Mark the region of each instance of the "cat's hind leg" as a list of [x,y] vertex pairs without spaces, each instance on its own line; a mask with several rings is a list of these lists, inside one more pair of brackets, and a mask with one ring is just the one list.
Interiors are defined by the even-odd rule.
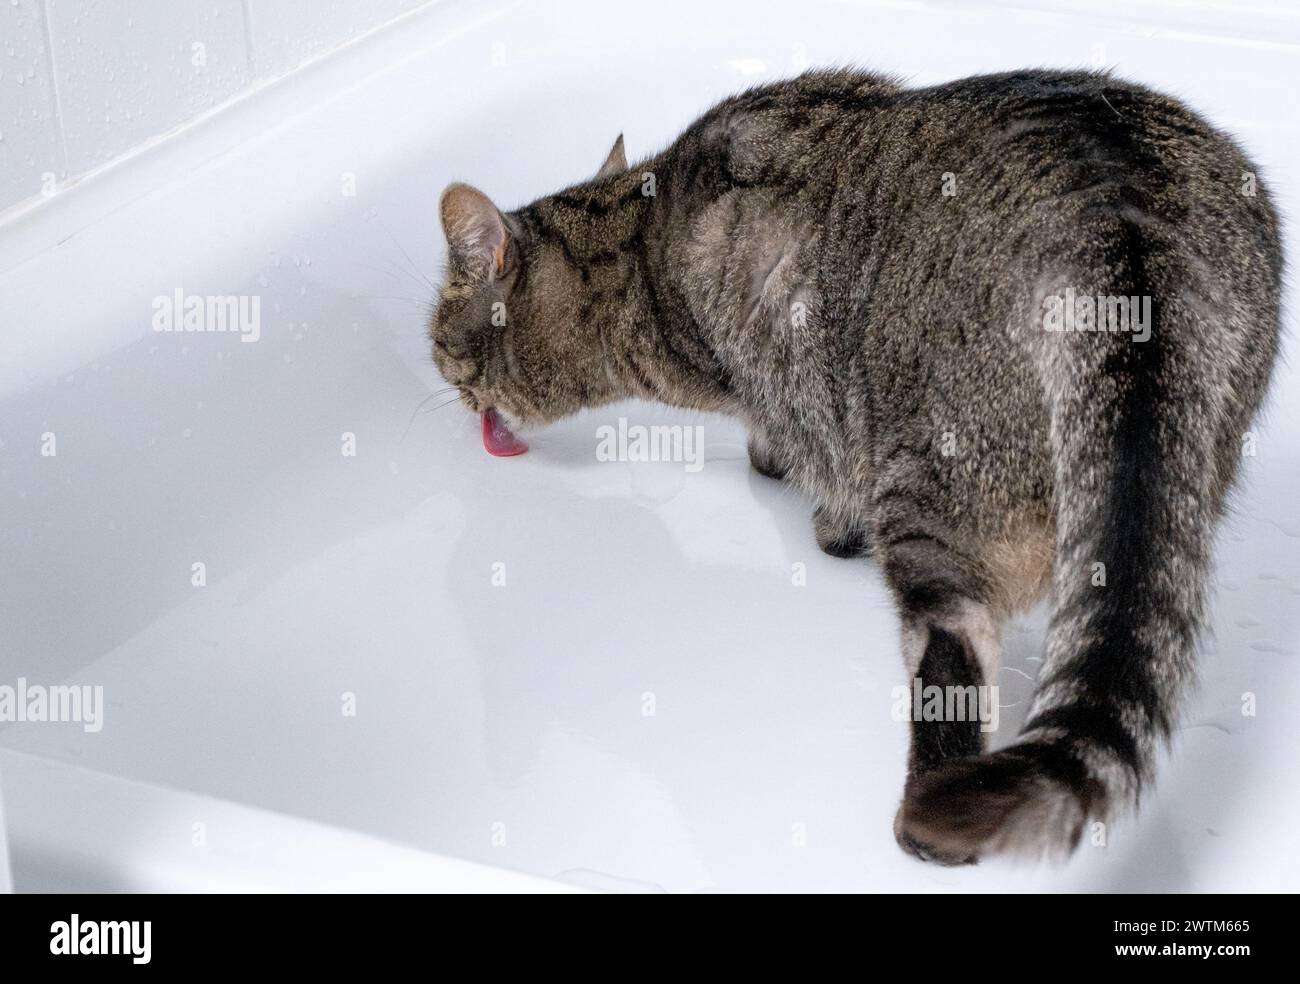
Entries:
[[[1001,623],[988,573],[981,561],[952,546],[962,538],[915,501],[896,495],[888,497],[876,522],[877,553],[901,615],[904,665],[907,670],[911,727],[907,789],[933,769],[949,761],[979,755],[984,750],[987,726],[996,720],[996,690],[989,686],[996,676],[1001,654]],[[967,854],[946,852],[913,836],[896,820],[895,835],[901,848],[921,859],[946,864],[967,863],[975,859]]]

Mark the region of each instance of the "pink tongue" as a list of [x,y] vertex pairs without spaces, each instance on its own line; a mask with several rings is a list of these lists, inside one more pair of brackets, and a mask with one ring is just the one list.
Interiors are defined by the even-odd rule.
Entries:
[[513,434],[498,413],[493,408],[482,413],[482,438],[485,449],[494,456],[501,457],[513,456],[525,453],[528,449],[528,445]]

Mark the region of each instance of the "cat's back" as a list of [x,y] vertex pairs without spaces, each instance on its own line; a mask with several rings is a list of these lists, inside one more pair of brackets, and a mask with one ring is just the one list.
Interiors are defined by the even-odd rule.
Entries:
[[[937,86],[894,93],[875,121],[886,131],[884,155],[894,163],[886,177],[888,197],[907,215],[911,199],[917,212],[965,227],[995,221],[1005,241],[1033,229],[1088,229],[1115,217],[1142,225],[1147,236],[1197,252],[1204,261],[1235,260],[1244,265],[1261,262],[1280,271],[1280,240],[1277,215],[1255,166],[1235,141],[1177,98],[1098,71],[1033,70],[972,77]],[[866,150],[853,156],[859,166],[880,152]]]
[[848,69],[814,70],[797,77],[753,88],[716,104],[683,133],[668,155],[675,170],[686,177],[692,194],[710,198],[729,191],[755,189],[813,205],[845,189],[892,207],[966,195],[967,204],[1006,212],[1060,197],[1123,185],[1148,191],[1153,211],[1179,218],[1186,207],[1219,196],[1219,216],[1242,214],[1276,245],[1278,220],[1253,164],[1235,142],[1178,99],[1100,71],[1032,70],[974,76],[935,86],[908,88],[894,77]]

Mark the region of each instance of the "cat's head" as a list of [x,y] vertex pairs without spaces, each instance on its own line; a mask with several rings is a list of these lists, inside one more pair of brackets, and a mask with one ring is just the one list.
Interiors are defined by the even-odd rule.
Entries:
[[[596,326],[579,323],[585,289],[581,272],[566,256],[562,244],[531,234],[519,212],[501,212],[484,193],[464,183],[450,185],[441,196],[440,215],[448,249],[445,279],[429,326],[435,364],[447,382],[457,387],[464,405],[499,422],[501,417],[523,426],[550,422],[589,406],[615,399],[605,369],[603,352]],[[627,169],[621,135],[596,178]]]

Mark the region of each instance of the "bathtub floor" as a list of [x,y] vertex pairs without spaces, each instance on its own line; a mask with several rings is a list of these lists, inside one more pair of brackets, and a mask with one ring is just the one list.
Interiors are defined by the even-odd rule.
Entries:
[[[1300,442],[1293,338],[1219,553],[1213,635],[1204,645],[1202,685],[1139,821],[1122,822],[1059,869],[934,869],[901,855],[890,832],[903,776],[907,726],[891,718],[891,689],[903,682],[890,601],[873,566],[823,557],[814,544],[807,501],[749,471],[739,425],[631,403],[532,434],[531,454],[498,461],[482,452],[475,418],[438,400],[422,322],[441,258],[436,196],[451,179],[471,179],[509,207],[592,173],[621,129],[632,157],[651,153],[724,93],[813,64],[853,62],[902,73],[918,84],[1031,64],[1104,64],[1182,95],[1241,138],[1266,169],[1284,212],[1299,215],[1300,143],[1293,106],[1300,35],[1282,14],[1267,43],[1250,40],[1240,20],[1166,31],[1134,14],[1064,16],[986,8],[860,3],[795,4],[756,18],[751,4],[688,5],[693,30],[666,9],[615,30],[600,3],[442,5],[233,111],[212,132],[187,135],[109,181],[71,190],[43,226],[2,229],[6,337],[0,343],[0,624],[0,682],[100,684],[107,702],[102,732],[53,723],[0,725],[0,771],[16,887],[154,885],[150,858],[165,856],[176,885],[176,843],[192,840],[202,802],[235,804],[420,850],[602,889],[1189,890],[1296,889],[1300,862],[1292,827],[1300,802],[1293,750],[1300,745],[1300,554]],[[632,422],[702,425],[705,466],[597,461],[596,428],[624,416]],[[261,338],[151,331],[154,297],[186,292],[259,296]],[[1041,612],[1011,632],[1000,680],[1004,732],[1024,713],[1043,633]],[[252,823],[212,822],[207,839],[248,838]],[[86,818],[107,809],[117,821],[89,848]],[[29,256],[21,248],[61,223],[65,232]],[[233,885],[260,886],[256,865],[231,876]],[[349,881],[348,858],[319,857]]]

